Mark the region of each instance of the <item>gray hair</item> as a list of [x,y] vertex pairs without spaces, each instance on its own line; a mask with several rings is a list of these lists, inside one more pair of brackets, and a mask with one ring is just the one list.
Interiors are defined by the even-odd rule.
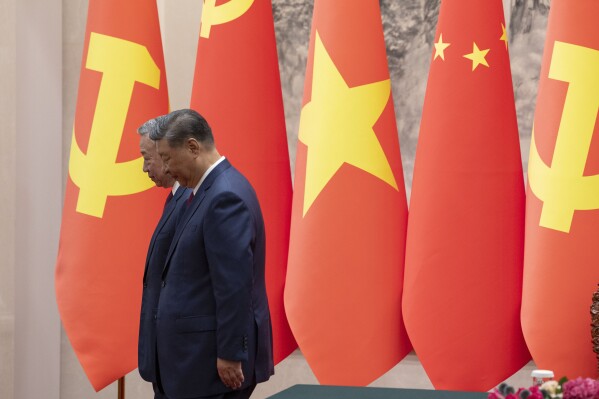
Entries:
[[150,137],[152,133],[158,129],[158,118],[152,118],[141,125],[137,130],[138,133],[142,136],[146,136]]
[[190,109],[180,109],[172,112],[162,117],[157,118],[157,125],[156,129],[151,130],[149,134],[150,139],[157,141],[165,138],[171,147],[179,147],[189,138],[193,138],[205,146],[210,149],[214,148],[214,140],[211,129],[206,119],[197,112]]

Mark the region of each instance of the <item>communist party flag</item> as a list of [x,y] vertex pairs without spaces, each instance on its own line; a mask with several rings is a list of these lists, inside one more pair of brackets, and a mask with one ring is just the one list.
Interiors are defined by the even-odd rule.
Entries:
[[521,301],[525,197],[516,114],[510,69],[507,38],[501,0],[444,0],[441,4],[416,154],[408,224],[403,304],[404,318],[408,334],[420,361],[436,389],[486,391],[520,369],[530,358],[522,334],[519,316]]
[[537,366],[553,370],[557,377],[566,376],[572,379],[579,376],[598,378],[597,363],[591,339],[590,314],[593,293],[599,282],[599,248],[597,241],[599,230],[599,125],[598,120],[599,98],[599,2],[592,0],[565,1],[555,0],[551,3],[529,158],[522,314],[522,325],[526,341]]
[[407,207],[401,161],[379,4],[377,0],[354,1],[349,8],[344,1],[315,0],[306,74],[304,97],[300,120],[285,303],[292,330],[307,361],[321,384],[366,386],[398,363],[411,349],[401,318],[401,302]]
[[215,0],[204,0],[191,102],[191,108],[195,109],[205,117],[214,131],[217,147],[251,182],[257,193],[265,221],[266,235],[266,281],[273,332],[273,347],[275,364],[287,357],[297,346],[290,329],[284,309],[283,296],[287,266],[292,193],[290,165],[271,2],[270,0],[232,0],[218,4]]
[[146,120],[168,112],[168,96],[156,2],[152,0],[121,1],[117,0],[90,0],[69,164],[55,281],[57,301],[63,325],[78,358],[93,387],[99,390],[137,367],[137,342],[143,271],[148,242],[162,210],[166,193],[157,189],[142,171],[143,160],[139,153],[139,136],[135,130]]

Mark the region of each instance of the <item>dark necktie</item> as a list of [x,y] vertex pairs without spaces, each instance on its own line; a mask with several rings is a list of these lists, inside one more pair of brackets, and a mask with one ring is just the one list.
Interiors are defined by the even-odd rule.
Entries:
[[194,195],[193,191],[192,191],[189,197],[186,202],[186,207],[190,207],[189,206],[191,203],[194,197]]
[[167,197],[164,205],[164,209],[166,208],[169,203],[172,200],[173,196],[172,190]]

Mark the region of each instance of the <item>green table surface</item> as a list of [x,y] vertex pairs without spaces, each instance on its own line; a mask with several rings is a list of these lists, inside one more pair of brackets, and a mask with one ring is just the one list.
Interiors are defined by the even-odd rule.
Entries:
[[309,385],[295,385],[269,397],[269,399],[487,399],[488,392],[467,392],[455,391],[385,388],[356,387],[336,386]]

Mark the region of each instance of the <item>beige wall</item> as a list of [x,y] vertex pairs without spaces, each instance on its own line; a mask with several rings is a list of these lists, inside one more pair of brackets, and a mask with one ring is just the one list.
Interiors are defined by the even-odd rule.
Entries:
[[15,174],[16,179],[15,282],[14,394],[15,398],[59,398],[60,323],[55,301],[53,280],[62,204],[61,186],[63,153],[61,149],[62,107],[62,0],[17,0],[16,5],[16,148]]
[[0,29],[0,114],[2,120],[0,154],[2,165],[0,169],[1,202],[0,217],[0,398],[59,398],[60,324],[54,298],[53,282],[61,204],[62,152],[61,148],[62,68],[62,8],[60,0],[1,0],[0,13],[3,20]]
[[[17,399],[49,398],[53,399],[116,398],[116,383],[96,394],[87,380],[59,323],[54,296],[53,276],[67,163],[82,53],[88,0],[0,0],[0,15],[4,16],[0,29],[0,108],[0,157],[2,164],[0,171],[0,255],[0,398]],[[201,8],[200,0],[158,0],[167,69],[171,109],[186,107],[189,102]],[[258,387],[254,399],[263,398],[295,383],[318,383],[300,353],[296,352],[276,367],[276,374],[272,380]],[[415,355],[411,354],[398,365],[371,385],[379,386],[431,388],[430,383]],[[132,399],[152,397],[151,388],[134,371],[127,376],[126,397]],[[526,385],[534,365],[531,363],[509,380],[516,385]]]
[[16,105],[14,100],[16,92],[16,68],[15,64],[16,52],[15,32],[16,22],[16,7],[14,1],[0,1],[0,14],[4,20],[0,25],[0,121],[0,157],[2,164],[0,171],[0,224],[0,342],[0,398],[13,398],[14,358],[14,290],[15,238],[15,218],[14,214],[16,181],[14,174],[15,170],[15,145]]

